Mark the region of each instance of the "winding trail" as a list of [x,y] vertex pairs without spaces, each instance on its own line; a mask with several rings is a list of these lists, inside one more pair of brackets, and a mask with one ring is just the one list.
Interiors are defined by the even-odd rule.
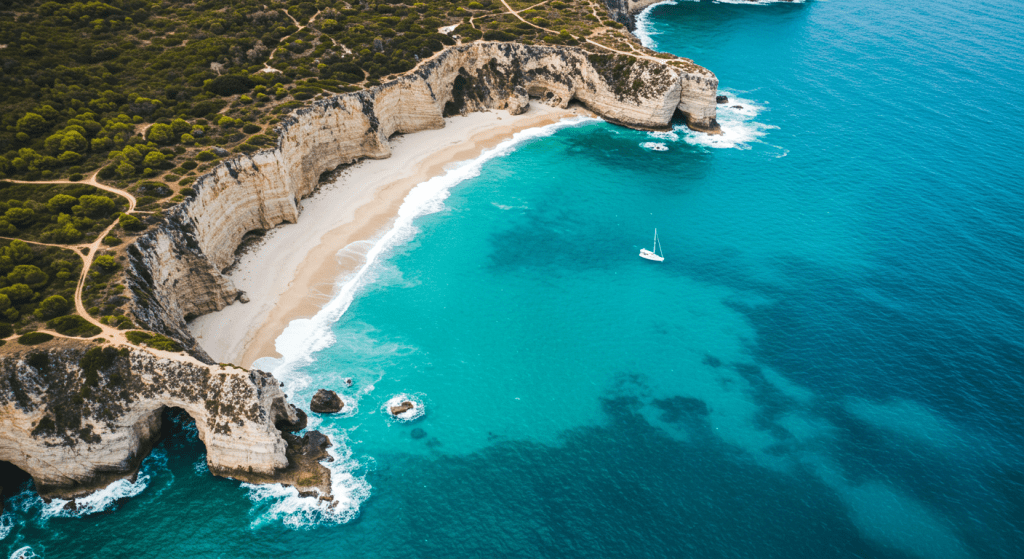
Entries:
[[[320,15],[321,11],[318,9],[316,13],[304,24],[300,24],[298,20],[296,19],[284,7],[283,11],[294,23],[297,27],[296,31],[280,39],[277,46],[271,52],[269,57],[260,72],[280,72],[280,70],[272,67],[269,63],[273,60],[278,48],[289,38],[293,35],[301,31],[313,23],[314,20]],[[336,47],[337,45],[332,38],[328,37]]]
[[[582,40],[592,45],[615,53],[644,59],[656,62],[667,66],[668,60],[659,58],[644,54],[641,54],[635,51],[629,52],[618,50],[599,43],[589,38],[582,38]],[[506,0],[500,0],[508,12],[524,23],[552,34],[553,35],[559,35],[559,32],[537,25],[527,20],[520,15],[520,11],[525,11],[535,6],[518,11],[513,10],[509,5]],[[581,40],[581,38],[573,36],[576,40]]]
[[[74,301],[76,312],[87,321],[101,330],[100,334],[86,338],[64,335],[48,330],[37,330],[57,337],[79,339],[91,339],[102,336],[113,343],[129,344],[125,334],[118,329],[102,323],[87,312],[82,297],[86,280],[96,254],[102,247],[102,241],[120,222],[115,219],[110,225],[97,235],[94,241],[88,244],[66,245],[47,243],[17,239],[30,244],[55,247],[70,250],[79,255],[83,262],[82,269],[75,290]],[[129,206],[124,214],[134,214],[137,203],[136,198],[131,194],[121,189],[100,183],[97,179],[98,170],[86,179],[77,181],[62,179],[39,181],[8,180],[7,182],[22,184],[85,184],[121,196],[127,200]],[[175,356],[180,360],[181,355],[164,352],[168,355]],[[0,238],[16,240],[10,237],[0,237]]]

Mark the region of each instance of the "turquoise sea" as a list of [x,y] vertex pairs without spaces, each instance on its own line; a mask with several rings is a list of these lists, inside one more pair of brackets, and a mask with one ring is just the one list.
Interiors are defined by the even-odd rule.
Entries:
[[[652,135],[586,119],[529,133],[418,188],[386,237],[345,250],[368,261],[357,276],[340,279],[340,295],[316,319],[294,323],[278,342],[287,359],[265,361],[303,408],[318,387],[334,388],[347,399],[347,413],[312,422],[334,438],[336,509],[316,508],[283,488],[252,487],[208,475],[201,443],[185,418],[147,462],[139,482],[114,486],[90,504],[94,514],[67,514],[24,491],[0,520],[0,553],[18,557],[774,557],[1011,558],[1024,556],[1024,65],[1024,5],[1015,0],[952,1],[833,0],[791,4],[666,3],[643,14],[639,34],[655,48],[689,57],[715,71],[730,102],[719,107],[724,136],[711,138],[684,129]],[[418,402],[417,418],[390,420],[382,408],[398,395]],[[637,258],[657,227],[667,260],[659,264]]]

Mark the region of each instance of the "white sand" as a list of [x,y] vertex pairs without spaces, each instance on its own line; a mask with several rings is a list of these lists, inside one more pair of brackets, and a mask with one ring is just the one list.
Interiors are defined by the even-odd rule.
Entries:
[[382,160],[365,160],[347,169],[341,177],[301,203],[301,213],[297,224],[283,224],[267,233],[264,239],[242,256],[228,275],[238,288],[246,292],[250,300],[247,304],[235,303],[222,310],[199,317],[190,324],[190,329],[205,351],[218,362],[235,363],[247,367],[260,357],[277,357],[273,342],[293,319],[313,316],[333,295],[338,280],[361,264],[359,257],[347,256],[343,249],[353,243],[371,240],[387,229],[408,192],[418,184],[443,173],[447,165],[472,159],[521,130],[550,124],[586,111],[563,110],[532,102],[529,111],[523,115],[511,116],[505,111],[481,112],[447,119],[445,128],[396,137],[392,141],[392,157]]

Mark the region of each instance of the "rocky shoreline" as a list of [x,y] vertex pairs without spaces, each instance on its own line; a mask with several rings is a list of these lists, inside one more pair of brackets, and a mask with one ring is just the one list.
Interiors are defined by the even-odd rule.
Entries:
[[[492,108],[523,110],[529,97],[563,107],[576,101],[611,122],[638,129],[666,129],[674,117],[683,117],[692,129],[718,132],[715,112],[718,81],[713,73],[684,59],[672,59],[676,64],[619,55],[593,55],[577,48],[479,42],[449,48],[409,75],[367,90],[318,100],[292,114],[279,126],[277,147],[225,161],[193,184],[197,194],[168,212],[165,221],[129,247],[128,282],[133,316],[141,327],[177,339],[190,355],[164,353],[151,349],[101,348],[87,341],[58,340],[0,358],[0,459],[28,472],[43,497],[74,498],[133,475],[159,437],[161,414],[166,408],[180,408],[195,420],[212,473],[254,483],[283,483],[297,487],[301,493],[330,500],[330,472],[321,463],[331,442],[315,430],[301,437],[290,433],[305,426],[305,415],[290,404],[270,373],[214,364],[187,330],[187,320],[241,300],[244,296],[222,272],[234,262],[235,251],[247,233],[298,220],[297,201],[312,193],[323,174],[363,158],[388,158],[390,136],[443,127],[445,116]],[[626,3],[631,14],[650,4]]]

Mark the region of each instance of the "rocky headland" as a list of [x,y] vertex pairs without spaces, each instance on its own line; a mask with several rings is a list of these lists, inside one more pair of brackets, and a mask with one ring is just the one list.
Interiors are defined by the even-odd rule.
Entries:
[[[388,158],[390,136],[444,127],[444,117],[487,109],[525,110],[530,97],[562,108],[576,102],[611,122],[639,129],[666,129],[674,118],[682,118],[692,129],[718,133],[715,111],[718,80],[711,72],[685,59],[589,53],[576,47],[530,46],[505,42],[477,42],[448,48],[404,77],[362,91],[315,100],[281,123],[275,148],[229,159],[193,183],[195,195],[165,213],[165,220],[128,247],[127,283],[132,315],[139,326],[177,340],[188,353],[169,353],[147,348],[102,348],[90,342],[55,341],[0,357],[0,458],[30,473],[43,497],[72,498],[133,475],[160,435],[162,411],[179,407],[195,420],[213,474],[259,483],[282,482],[329,500],[329,471],[320,465],[330,441],[315,431],[300,438],[287,432],[303,428],[306,416],[287,402],[278,382],[269,373],[213,363],[186,328],[189,320],[245,298],[225,275],[245,234],[299,219],[298,201],[314,192],[323,174],[359,160]],[[630,13],[647,4],[628,3]]]

